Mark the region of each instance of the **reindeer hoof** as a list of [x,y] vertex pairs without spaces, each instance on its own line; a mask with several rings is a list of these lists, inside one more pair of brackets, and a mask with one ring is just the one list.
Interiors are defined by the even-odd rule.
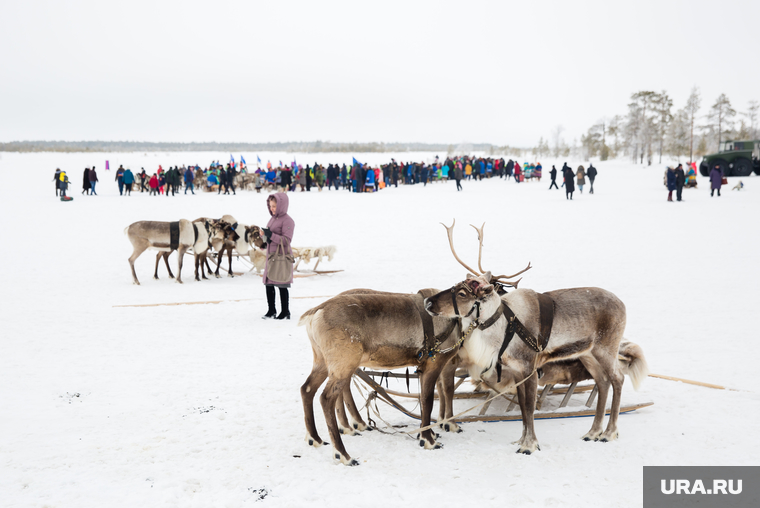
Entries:
[[373,430],[373,429],[369,427],[364,423],[353,422],[352,426],[355,430],[362,431],[369,430]]
[[154,276],[153,279],[155,280],[159,280],[159,277],[158,276]]
[[360,464],[356,459],[352,459],[345,465],[353,467],[354,466],[359,466]]
[[455,423],[451,422],[448,422],[444,424],[443,423],[442,427],[444,431],[449,432],[461,433],[462,431],[461,427]]
[[426,449],[439,449],[443,448],[443,444],[436,442],[430,443],[426,440],[424,439],[420,439],[419,443],[420,447],[422,447]]
[[517,453],[521,453],[527,455],[531,455],[532,452],[530,450],[524,449],[526,450],[518,450]]

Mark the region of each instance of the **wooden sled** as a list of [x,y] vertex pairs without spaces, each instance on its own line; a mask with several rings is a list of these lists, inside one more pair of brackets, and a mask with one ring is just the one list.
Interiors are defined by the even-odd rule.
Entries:
[[[579,385],[575,383],[562,387],[547,385],[539,389],[534,419],[547,419],[595,416],[595,408],[591,408],[598,392],[595,384]],[[381,399],[399,411],[413,419],[420,420],[421,416],[406,408],[397,398],[409,398],[419,400],[419,394],[402,392],[384,387],[374,379],[407,378],[407,374],[367,371],[358,368],[354,375],[374,392]],[[522,421],[516,398],[505,393],[498,398],[475,407],[472,411],[479,410],[478,415],[463,415],[451,420],[458,423],[472,422]],[[487,400],[493,395],[488,392],[456,392],[468,375],[457,375],[458,380],[455,386],[454,400],[471,399],[475,403],[479,399]],[[584,408],[567,407],[573,394],[590,392]],[[492,403],[505,398],[509,404],[503,414],[487,414]],[[620,406],[620,415],[653,405],[653,401]],[[558,399],[561,394],[562,398],[560,402],[549,403],[549,398]],[[408,379],[417,379],[417,375],[409,373]],[[437,419],[431,415],[431,422],[436,423]],[[604,413],[608,416],[610,411],[608,407]],[[545,404],[549,409],[540,409]],[[516,409],[515,414],[508,414]],[[438,399],[437,392],[434,397]]]

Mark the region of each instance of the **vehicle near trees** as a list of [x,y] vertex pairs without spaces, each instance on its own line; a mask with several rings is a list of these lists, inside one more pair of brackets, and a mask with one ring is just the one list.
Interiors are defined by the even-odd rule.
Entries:
[[720,143],[719,152],[704,156],[700,166],[700,174],[704,176],[709,176],[711,168],[716,165],[720,167],[724,176],[734,176],[745,177],[750,175],[754,171],[756,175],[760,175],[760,140],[746,140],[742,141],[725,141]]

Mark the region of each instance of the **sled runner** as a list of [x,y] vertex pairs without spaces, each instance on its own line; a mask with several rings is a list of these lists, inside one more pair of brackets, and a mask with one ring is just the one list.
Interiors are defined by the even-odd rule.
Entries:
[[[573,384],[564,386],[546,385],[538,392],[537,409],[533,419],[546,419],[594,416],[595,410],[592,406],[598,392],[594,384]],[[478,403],[479,400],[486,401],[494,394],[483,391],[467,391],[460,388],[468,376],[464,374],[457,374],[457,379],[454,397],[454,401],[462,401],[455,410],[470,413],[451,418],[454,423],[474,422],[522,421],[516,395],[504,394],[491,401]],[[401,391],[407,382],[407,373],[380,372],[357,369],[354,376],[368,389],[367,406],[369,411],[370,402],[376,399],[382,400],[390,406],[413,419],[420,420],[420,416],[401,401],[405,399],[419,400],[419,393]],[[626,413],[653,405],[653,402],[640,402],[621,406],[620,413]],[[408,373],[408,380],[419,379],[416,374]],[[388,388],[392,383],[396,389]],[[435,397],[440,402],[437,391]],[[380,383],[386,382],[386,388]],[[609,415],[609,409],[604,413]]]

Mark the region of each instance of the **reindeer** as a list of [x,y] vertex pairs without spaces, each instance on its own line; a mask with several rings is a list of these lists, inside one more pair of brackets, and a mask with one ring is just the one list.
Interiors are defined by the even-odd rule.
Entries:
[[178,272],[176,281],[182,284],[181,275],[184,254],[190,247],[204,250],[208,248],[208,235],[206,229],[201,225],[204,235],[200,233],[198,225],[182,218],[176,223],[151,221],[141,221],[133,223],[124,230],[133,246],[133,252],[129,259],[134,284],[139,285],[134,266],[134,262],[146,249],[150,248],[158,250],[154,275],[154,279],[158,279],[158,267],[159,261],[163,256],[169,273],[170,278],[174,278],[168,263],[168,256],[174,250],[178,250]]
[[[426,299],[426,308],[434,317],[462,318],[462,326],[478,327],[458,353],[470,367],[470,376],[477,381],[495,368],[499,380],[504,375],[506,384],[516,384],[523,423],[523,431],[517,452],[529,454],[539,449],[533,423],[537,385],[537,370],[547,364],[560,361],[578,360],[596,382],[600,394],[592,427],[582,439],[607,442],[618,438],[617,421],[624,377],[616,360],[626,321],[625,306],[614,294],[599,288],[579,288],[558,290],[540,294],[528,289],[517,289],[500,298],[494,286],[505,276],[492,277],[491,273],[483,270],[481,265],[483,228],[478,230],[480,243],[478,264],[480,273],[469,267],[457,256],[453,246],[453,225],[447,228],[450,246],[456,260],[470,272],[465,281]],[[610,383],[613,389],[612,407],[607,429],[601,430]],[[490,315],[494,312],[502,312],[491,326],[482,331],[479,314]],[[510,340],[516,331],[522,340]],[[498,315],[493,314],[489,321]]]
[[317,447],[326,444],[317,433],[313,408],[313,400],[317,390],[328,379],[320,400],[334,449],[334,458],[347,465],[359,465],[358,461],[350,457],[341,439],[336,414],[336,408],[343,428],[349,427],[343,408],[344,401],[355,422],[353,428],[360,430],[365,427],[351,396],[349,383],[355,370],[361,366],[384,369],[416,366],[420,374],[421,431],[419,444],[426,449],[437,449],[442,447],[433,431],[428,428],[434,399],[433,394],[437,378],[448,360],[456,354],[456,342],[462,335],[458,319],[430,318],[423,308],[424,297],[435,294],[435,290],[423,290],[416,294],[385,293],[359,289],[338,295],[304,313],[298,324],[306,327],[314,358],[313,369],[301,388],[308,444]]

